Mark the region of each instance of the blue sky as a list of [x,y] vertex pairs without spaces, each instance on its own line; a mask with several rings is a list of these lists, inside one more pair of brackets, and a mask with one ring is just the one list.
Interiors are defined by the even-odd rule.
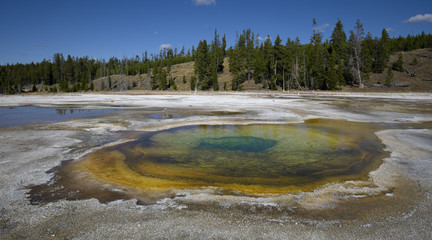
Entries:
[[379,37],[383,28],[388,29],[390,36],[417,34],[422,32],[432,33],[432,1],[372,0],[335,0],[331,1],[301,0],[296,1],[280,0],[171,0],[146,1],[120,0],[116,1],[66,0],[45,1],[0,0],[0,64],[39,62],[45,58],[50,60],[55,52],[60,52],[67,56],[88,56],[93,58],[130,57],[142,54],[146,49],[149,53],[157,53],[162,44],[168,44],[175,48],[190,47],[203,39],[212,40],[216,28],[221,35],[226,34],[228,45],[234,45],[236,33],[248,28],[262,36],[270,35],[273,40],[278,33],[285,43],[288,37],[293,39],[298,36],[302,43],[309,42],[312,34],[312,19],[316,18],[325,38],[329,38],[336,22],[340,18],[347,34],[353,27],[356,19],[360,19],[364,26],[365,31]]

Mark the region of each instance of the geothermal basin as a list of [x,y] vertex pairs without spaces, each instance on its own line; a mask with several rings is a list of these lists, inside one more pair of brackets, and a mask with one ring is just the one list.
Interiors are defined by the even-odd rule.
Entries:
[[333,94],[319,93],[297,94],[220,94],[177,94],[147,95],[105,94],[1,96],[1,107],[19,108],[24,106],[42,114],[46,109],[89,110],[92,114],[45,122],[31,122],[5,125],[0,129],[1,145],[1,236],[6,239],[52,236],[59,238],[201,238],[254,238],[258,237],[343,238],[405,236],[427,237],[430,233],[432,176],[431,156],[432,134],[432,96],[428,94]]

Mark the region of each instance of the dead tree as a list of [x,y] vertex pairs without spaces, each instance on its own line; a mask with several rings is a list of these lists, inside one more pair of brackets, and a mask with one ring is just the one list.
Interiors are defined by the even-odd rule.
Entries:
[[351,64],[354,69],[353,71],[352,71],[355,78],[357,78],[359,84],[359,88],[363,88],[364,86],[363,81],[361,77],[361,45],[363,38],[364,33],[363,26],[360,22],[360,20],[357,20],[355,28],[355,32],[351,30],[350,33],[349,41],[350,47],[350,60]]

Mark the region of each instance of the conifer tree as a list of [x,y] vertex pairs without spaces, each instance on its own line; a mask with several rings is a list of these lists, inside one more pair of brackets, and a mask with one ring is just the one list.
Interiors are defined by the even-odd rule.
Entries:
[[213,87],[213,90],[218,91],[219,89],[218,79],[217,66],[216,56],[213,55],[211,59],[211,62],[209,66],[208,67],[208,72],[209,84],[212,89]]
[[70,87],[73,82],[74,74],[74,61],[70,55],[69,54],[65,63],[65,76],[67,82]]
[[166,69],[162,69],[164,70],[160,71],[160,81],[159,90],[166,90],[168,88],[167,75],[167,71]]
[[311,89],[322,88],[325,84],[325,76],[324,53],[325,49],[323,48],[322,41],[322,34],[317,27],[317,23],[315,17],[313,20],[313,34],[311,38],[312,50],[311,54],[312,64],[310,69],[311,73]]
[[199,42],[197,49],[194,56],[195,60],[194,70],[196,75],[198,78],[198,84],[196,85],[200,86],[202,85],[206,77],[207,69],[209,64],[208,51],[206,40]]
[[219,72],[223,72],[223,68],[224,68],[223,64],[224,60],[224,47],[222,43],[221,43],[219,39],[219,35],[217,34],[217,30],[215,30],[215,34],[214,39],[212,43],[211,52],[212,56],[215,60],[215,64],[212,66],[215,66],[218,73]]
[[196,85],[196,79],[195,75],[192,75],[190,78],[190,89],[193,90],[191,91],[196,90],[197,86],[196,87],[197,83]]
[[327,89],[332,90],[336,89],[336,88],[338,81],[338,76],[336,68],[336,54],[334,50],[332,48],[330,53],[329,60],[326,77]]
[[202,90],[207,90],[213,87],[216,87],[217,83],[217,76],[216,57],[209,52],[209,48],[205,39],[204,41],[200,41],[195,54],[195,63],[194,67],[195,73],[198,77],[198,85]]
[[394,62],[392,66],[393,70],[399,71],[402,72],[404,71],[403,64],[403,57],[402,53],[399,53],[398,56],[398,58],[396,62]]
[[261,44],[260,48],[257,49],[253,60],[253,70],[254,74],[253,75],[255,83],[256,84],[263,83],[263,82],[265,79],[266,74],[265,67],[265,59],[263,51],[263,44]]
[[265,88],[274,89],[274,85],[272,82],[272,77],[274,64],[273,61],[273,48],[270,36],[268,35],[264,43],[263,50],[264,64],[265,83],[264,81],[263,88]]
[[234,49],[231,52],[229,57],[229,61],[230,71],[233,77],[232,80],[232,85],[231,83],[232,90],[239,90],[241,84],[242,84],[246,77],[246,42],[245,37],[242,33],[238,39]]
[[239,89],[239,86],[241,82],[242,77],[241,74],[243,71],[243,64],[241,63],[242,55],[241,57],[241,53],[238,49],[234,49],[236,50],[230,51],[229,60],[229,70],[232,75],[232,79],[231,88],[235,91]]
[[372,36],[369,32],[363,41],[361,45],[361,60],[363,64],[362,68],[363,76],[364,80],[368,80],[372,71],[373,64],[373,60],[372,56],[375,55],[374,52],[376,48],[376,44],[374,40],[373,41]]
[[411,63],[411,65],[416,66],[418,65],[418,61],[417,57],[414,57]]
[[336,64],[344,64],[346,63],[348,59],[347,50],[347,38],[343,28],[343,24],[339,18],[334,29],[331,36],[331,43],[333,46],[335,53],[336,60]]
[[159,78],[160,74],[159,72],[159,68],[160,67],[156,66],[152,69],[152,75],[153,75],[151,80],[152,90],[154,90],[158,89],[160,85],[159,84],[160,79]]
[[393,85],[393,75],[394,77],[392,70],[392,68],[390,67],[388,67],[386,79],[386,85],[389,87]]
[[274,77],[276,86],[284,87],[282,76],[284,74],[285,66],[286,50],[285,46],[282,45],[282,41],[279,36],[278,34],[275,40],[273,52],[274,58]]
[[68,85],[66,81],[65,83],[64,72],[64,64],[65,60],[64,59],[63,54],[59,53],[55,53],[57,54],[54,54],[52,67],[54,82],[59,83],[60,89],[61,91],[65,91],[65,92],[69,90],[69,86]]
[[338,65],[337,75],[338,79],[337,83],[339,87],[346,84],[346,81],[344,75],[345,69],[344,71],[344,66],[341,64]]
[[246,59],[245,64],[246,64],[245,68],[246,72],[246,79],[244,80],[251,80],[252,77],[253,61],[254,56],[255,52],[255,37],[253,32],[249,29],[242,33],[245,35],[246,44],[245,55]]
[[222,39],[222,49],[223,55],[225,58],[226,54],[226,48],[227,46],[225,34],[224,35]]
[[390,41],[389,36],[386,30],[384,28],[382,31],[381,40],[377,41],[375,61],[374,60],[373,71],[376,73],[382,73],[385,69],[388,63],[390,54],[390,50],[389,41]]

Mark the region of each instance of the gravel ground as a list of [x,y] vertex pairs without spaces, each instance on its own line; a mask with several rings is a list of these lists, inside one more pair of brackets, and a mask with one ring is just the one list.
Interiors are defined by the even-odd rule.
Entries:
[[[57,123],[5,128],[0,129],[0,239],[290,239],[430,239],[432,235],[432,125],[432,94],[370,94],[330,93],[280,94],[173,94],[155,95],[101,94],[0,96],[0,106],[25,106],[95,108],[116,108],[129,109],[103,116]],[[144,206],[136,204],[137,199],[113,201],[104,205],[94,198],[74,201],[62,200],[39,205],[32,205],[27,198],[29,186],[47,183],[54,174],[50,169],[60,165],[62,161],[69,160],[77,161],[93,150],[111,144],[132,138],[123,131],[159,130],[181,125],[231,123],[246,124],[255,122],[262,123],[285,123],[300,122],[313,118],[325,118],[374,123],[377,127],[377,134],[391,154],[377,170],[373,171],[367,181],[357,181],[329,184],[311,192],[279,196],[254,198],[250,197],[214,195],[210,190],[191,191],[181,196]],[[147,114],[181,115],[181,118],[150,118]]]

